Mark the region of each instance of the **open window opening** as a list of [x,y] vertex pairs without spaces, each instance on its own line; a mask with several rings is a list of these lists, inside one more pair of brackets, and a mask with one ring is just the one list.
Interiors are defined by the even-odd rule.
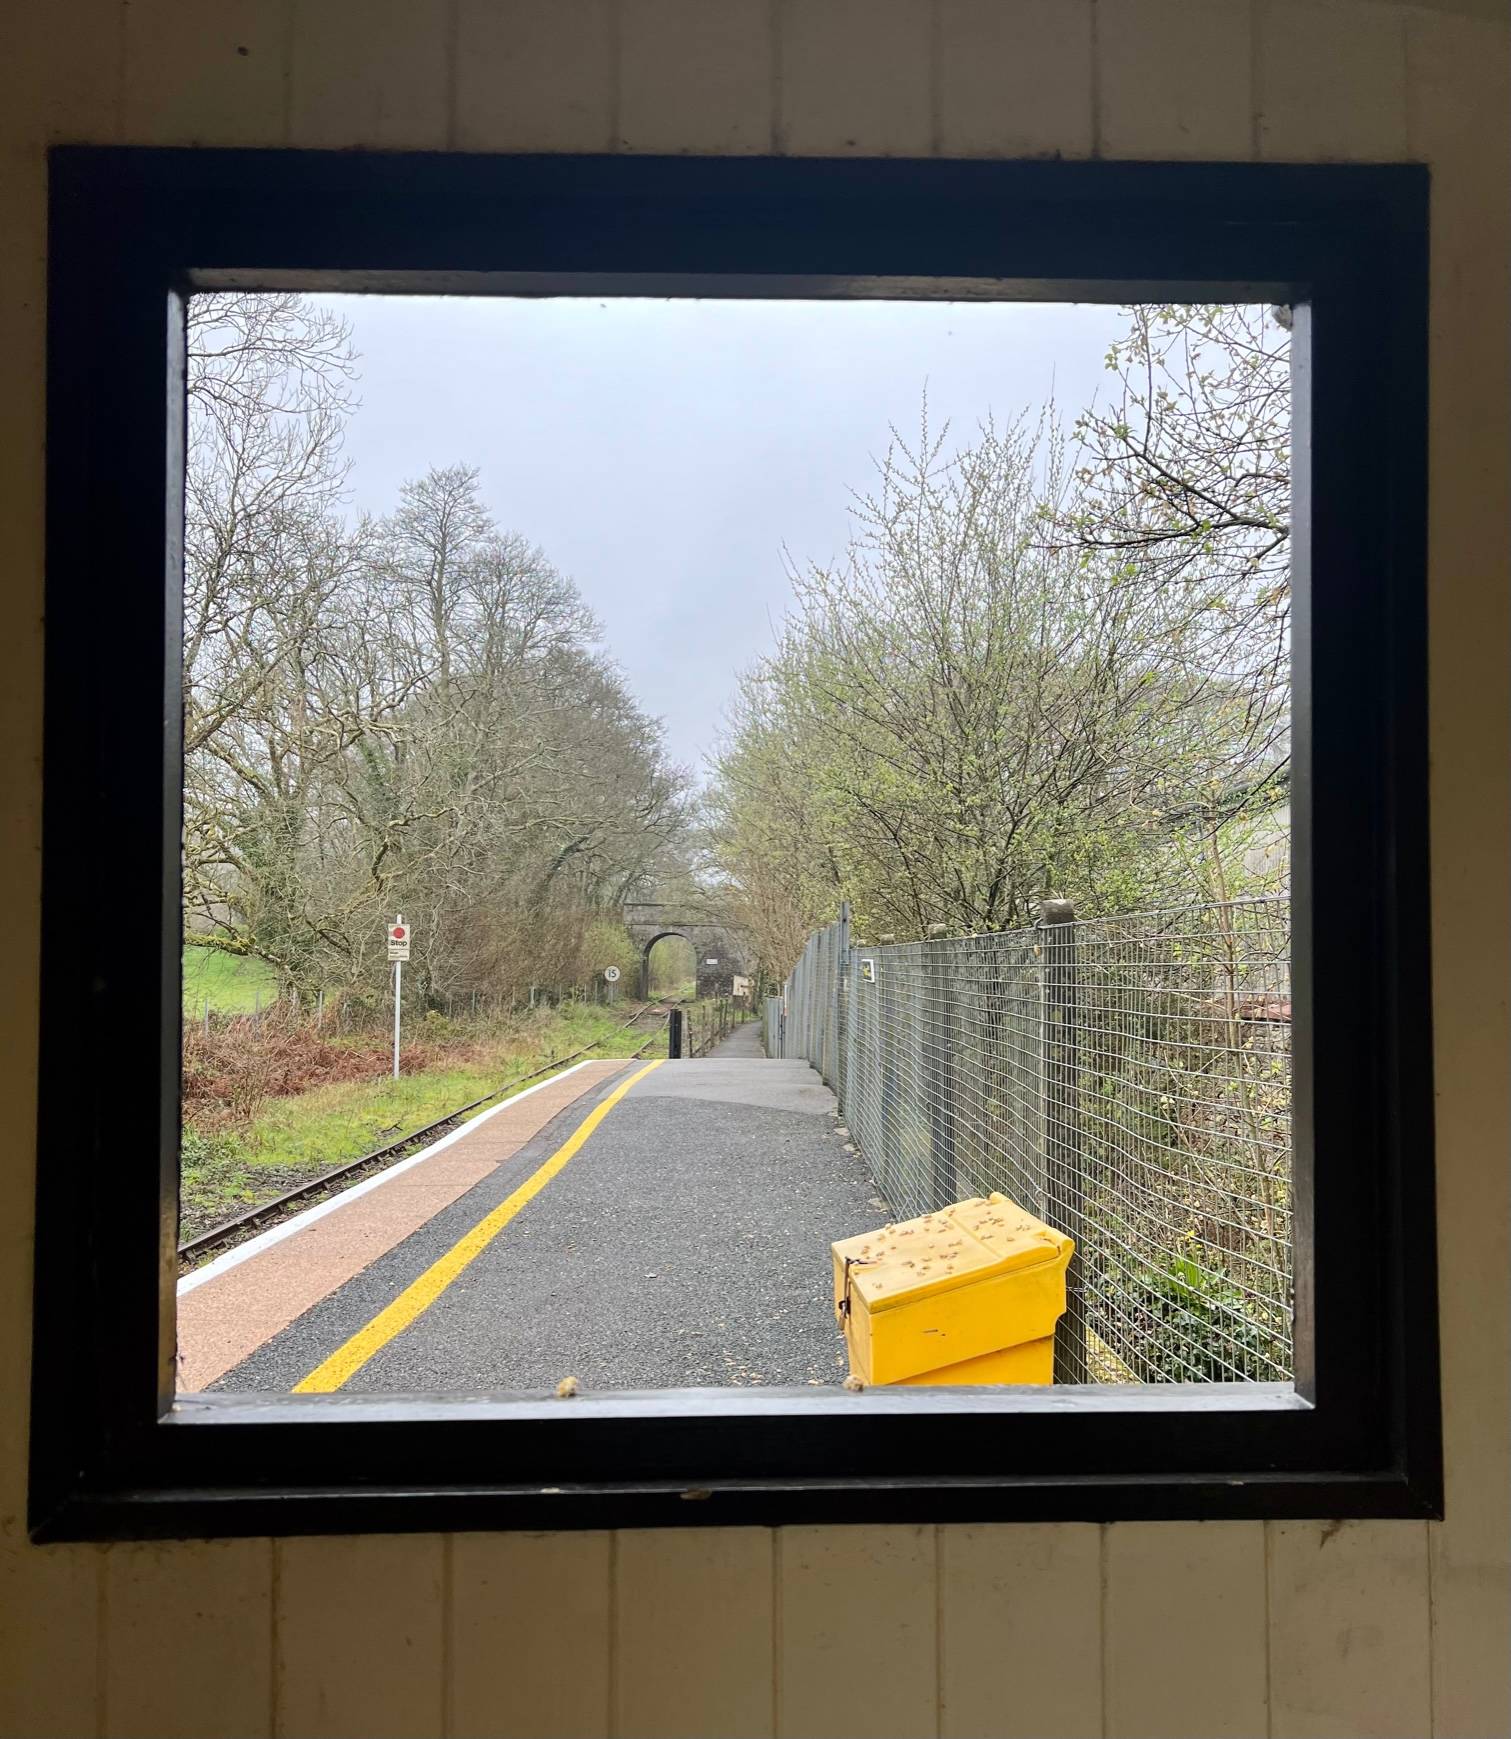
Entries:
[[184,615],[184,995],[178,1364],[185,1391],[375,1392],[820,1385],[1293,1382],[1290,909],[1290,309],[1251,303],[1076,304],[900,299],[391,298],[238,291],[195,295],[187,305]]

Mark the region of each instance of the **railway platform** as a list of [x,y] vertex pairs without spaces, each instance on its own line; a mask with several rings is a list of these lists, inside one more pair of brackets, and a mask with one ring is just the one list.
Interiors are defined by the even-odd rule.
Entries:
[[753,1026],[738,1029],[713,1057],[657,1063],[590,1061],[517,1095],[419,1154],[219,1258],[179,1283],[180,1391],[459,1393],[553,1390],[567,1381],[586,1390],[841,1383],[847,1369],[829,1298],[829,1243],[874,1226],[887,1212],[857,1154],[846,1151],[832,1095],[806,1063],[764,1059]]

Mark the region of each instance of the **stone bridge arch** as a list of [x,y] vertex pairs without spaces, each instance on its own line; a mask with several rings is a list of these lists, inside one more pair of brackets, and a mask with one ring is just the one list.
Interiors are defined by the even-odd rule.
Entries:
[[699,998],[735,995],[734,979],[749,977],[748,949],[740,933],[721,922],[686,905],[672,902],[628,902],[622,909],[624,927],[639,951],[639,996],[646,998],[649,992],[649,953],[655,943],[670,935],[683,938],[694,948],[696,963],[696,993]]

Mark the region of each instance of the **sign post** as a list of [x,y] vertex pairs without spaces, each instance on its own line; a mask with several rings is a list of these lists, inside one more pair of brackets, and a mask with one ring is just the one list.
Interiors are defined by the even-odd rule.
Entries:
[[392,1073],[395,1080],[399,1079],[400,1067],[402,966],[410,957],[410,930],[406,925],[402,914],[398,914],[394,923],[388,926],[388,957],[393,966],[394,1019]]
[[608,1000],[612,1005],[617,999],[617,985],[621,975],[618,967],[612,965],[604,969],[602,976],[608,987]]

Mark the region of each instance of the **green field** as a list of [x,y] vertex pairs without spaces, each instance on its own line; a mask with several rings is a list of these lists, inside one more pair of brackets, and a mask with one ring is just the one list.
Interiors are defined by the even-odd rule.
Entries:
[[666,1054],[661,1025],[649,1017],[637,1027],[620,1030],[632,1011],[578,1005],[539,1016],[492,1044],[467,1046],[467,1060],[400,1078],[326,1085],[297,1096],[268,1100],[245,1126],[208,1134],[185,1127],[181,1166],[181,1236],[187,1238],[228,1217],[308,1181],[312,1176],[380,1147],[513,1080],[600,1039],[592,1057],[627,1057],[653,1039],[648,1056]]
[[201,1014],[207,998],[212,1012],[229,1014],[253,1011],[260,996],[262,1006],[267,1007],[276,997],[276,980],[270,968],[260,961],[228,954],[216,949],[199,946],[186,946],[183,951],[183,1005],[187,1014]]

